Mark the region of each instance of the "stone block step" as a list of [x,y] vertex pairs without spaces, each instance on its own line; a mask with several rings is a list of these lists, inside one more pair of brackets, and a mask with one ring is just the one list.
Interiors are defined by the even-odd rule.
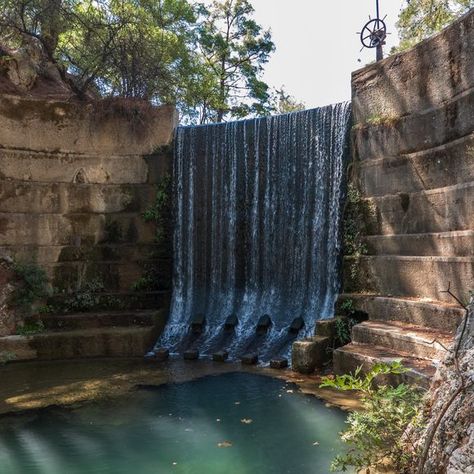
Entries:
[[157,290],[168,290],[170,287],[172,271],[171,268],[171,261],[147,260],[139,262],[117,262],[113,261],[109,262],[94,261],[84,262],[68,262],[45,265],[41,266],[45,271],[48,278],[52,285],[57,291],[69,293],[73,293],[81,289],[87,288],[88,283],[100,284],[102,290],[111,292],[118,291],[130,291],[142,278],[145,272],[145,266],[152,267],[154,278],[153,287]]
[[434,365],[431,361],[423,359],[419,359],[411,355],[385,348],[364,344],[351,343],[335,350],[333,354],[334,372],[339,375],[353,373],[358,367],[362,367],[362,371],[366,372],[376,364],[382,362],[388,363],[398,360],[410,371],[400,375],[391,377],[382,381],[382,383],[389,383],[393,385],[401,383],[408,383],[418,385],[427,389],[436,370]]
[[143,327],[153,326],[155,313],[154,311],[145,311],[123,312],[115,311],[117,312],[83,313],[60,315],[51,315],[33,316],[25,319],[26,324],[33,323],[39,319],[41,320],[46,330],[51,331],[65,331],[83,329],[105,328],[110,327],[128,327],[132,326]]
[[126,357],[143,356],[150,348],[155,341],[157,336],[156,330],[152,327],[135,327],[131,327],[86,329],[57,332],[46,332],[30,336],[6,336],[0,338],[0,352],[11,354],[14,360],[55,360],[94,357]]
[[171,295],[169,290],[162,291],[136,292],[107,292],[92,294],[93,298],[92,302],[88,303],[91,306],[77,308],[77,295],[59,294],[53,296],[48,299],[48,305],[58,314],[78,312],[99,312],[139,310],[152,310],[169,306]]
[[443,145],[430,149],[415,153],[397,156],[382,156],[378,159],[361,161],[357,166],[357,177],[361,192],[366,196],[381,196],[391,194],[417,192],[450,186],[474,181],[474,161],[472,153],[474,146],[474,134],[472,133],[466,136]]
[[357,259],[348,257],[344,258],[344,287],[348,293],[367,293],[379,295],[424,298],[452,303],[452,297],[445,292],[450,284],[452,292],[462,301],[468,301],[469,293],[474,287],[474,257],[382,256],[364,256]]
[[0,208],[2,212],[29,213],[33,214],[52,213],[66,214],[71,213],[102,213],[125,212],[140,212],[153,202],[156,192],[156,186],[149,184],[121,185],[99,184],[49,183],[37,183],[14,180],[0,180]]
[[153,223],[145,223],[141,217],[135,213],[128,214],[124,213],[112,213],[92,214],[82,213],[64,215],[60,214],[37,214],[0,212],[0,246],[10,244],[14,242],[18,245],[75,245],[79,243],[91,245],[113,243],[132,243],[139,242],[143,244],[147,243],[151,244],[155,242],[155,229]]
[[338,308],[345,301],[350,301],[353,309],[368,313],[369,319],[389,322],[392,321],[410,324],[439,330],[445,332],[454,334],[465,313],[464,309],[457,305],[435,301],[422,300],[413,298],[400,298],[374,295],[347,293],[340,296],[338,302]]
[[402,323],[371,320],[355,325],[352,330],[352,341],[355,343],[372,345],[381,347],[406,353],[418,358],[431,360],[435,359],[440,360],[445,357],[453,341],[453,336],[447,333],[419,326],[409,325]]
[[[148,169],[146,161],[143,156],[135,154],[126,154],[122,155],[98,153],[89,154],[85,153],[71,153],[56,151],[55,152],[1,148],[0,153],[0,165],[4,179],[49,183],[72,183],[78,171],[82,169],[88,183],[95,184],[124,184],[147,183]],[[156,161],[165,162],[162,158]]]
[[474,182],[469,182],[443,188],[413,193],[406,193],[392,194],[380,197],[366,199],[367,208],[371,209],[367,217],[368,235],[384,235],[429,233],[448,232],[458,230],[474,230]]
[[384,156],[397,156],[429,149],[445,144],[471,134],[474,130],[474,124],[472,120],[472,112],[474,108],[474,88],[471,87],[463,92],[435,107],[431,107],[420,112],[404,116],[381,116],[380,124],[373,125],[360,123],[353,128],[353,147],[355,156],[361,159],[377,159]]
[[31,245],[6,245],[0,246],[0,255],[8,255],[19,261],[34,261],[39,265],[45,265],[59,263],[84,262],[90,261],[99,262],[138,262],[155,257],[163,261],[170,261],[170,254],[166,255],[163,251],[164,247],[153,243],[148,244],[134,243],[126,243],[120,244],[108,243],[93,245],[89,245],[86,243],[77,242],[77,245],[47,245],[43,246]]
[[466,230],[464,231],[457,231],[437,233],[380,235],[364,237],[364,241],[369,255],[392,255],[415,256],[474,256],[474,230]]

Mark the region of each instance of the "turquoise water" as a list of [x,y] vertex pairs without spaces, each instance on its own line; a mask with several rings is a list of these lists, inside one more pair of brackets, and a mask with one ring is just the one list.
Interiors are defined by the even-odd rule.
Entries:
[[0,420],[0,474],[270,474],[291,473],[306,474],[328,473],[331,459],[342,447],[337,433],[344,428],[345,414],[336,408],[327,408],[323,402],[297,392],[295,387],[278,380],[258,375],[239,373],[207,377],[195,381],[158,387],[143,387],[127,397],[70,409],[56,408],[39,411],[34,415],[26,415]]

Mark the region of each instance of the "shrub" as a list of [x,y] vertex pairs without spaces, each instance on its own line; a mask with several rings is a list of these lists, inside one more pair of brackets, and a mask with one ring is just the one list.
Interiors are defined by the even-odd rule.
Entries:
[[42,299],[46,298],[49,294],[46,272],[43,269],[32,263],[14,263],[13,270],[21,284],[14,292],[12,296],[12,303],[22,310],[27,312],[31,311],[32,305]]
[[331,466],[332,471],[346,471],[350,465],[359,469],[364,467],[377,466],[382,460],[387,459],[397,468],[398,472],[405,472],[415,454],[413,450],[407,449],[407,439],[404,435],[409,424],[419,425],[422,396],[420,390],[402,383],[395,387],[379,383],[382,376],[399,375],[405,373],[408,369],[404,368],[400,362],[395,361],[389,364],[381,363],[375,364],[367,374],[362,375],[360,366],[354,373],[333,377],[324,377],[321,386],[334,388],[338,390],[353,390],[362,393],[363,410],[354,412],[349,415],[347,420],[348,428],[341,435],[341,439],[350,446],[348,451],[335,457]]

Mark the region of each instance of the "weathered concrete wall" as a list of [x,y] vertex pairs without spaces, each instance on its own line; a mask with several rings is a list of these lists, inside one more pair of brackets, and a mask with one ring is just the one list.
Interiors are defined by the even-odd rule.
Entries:
[[354,179],[372,212],[368,219],[365,241],[369,255],[361,258],[359,279],[346,278],[346,291],[359,292],[364,291],[395,296],[420,297],[453,302],[450,296],[443,292],[451,281],[451,289],[461,298],[467,298],[469,290],[474,289],[474,54],[474,10],[436,36],[423,42],[408,52],[393,56],[355,72],[352,80],[354,117],[353,141],[354,149]]
[[[167,106],[155,108],[116,101],[89,103],[38,100],[0,95],[0,254],[10,255],[20,261],[36,262],[45,269],[56,292],[57,301],[82,288],[90,281],[99,279],[103,287],[101,292],[120,307],[158,305],[165,300],[170,287],[170,255],[156,257],[155,226],[143,220],[142,213],[153,204],[158,183],[171,169],[171,143],[177,118],[174,108]],[[131,286],[143,275],[145,266],[151,263],[157,266],[162,277],[161,288],[155,295],[135,295]]]

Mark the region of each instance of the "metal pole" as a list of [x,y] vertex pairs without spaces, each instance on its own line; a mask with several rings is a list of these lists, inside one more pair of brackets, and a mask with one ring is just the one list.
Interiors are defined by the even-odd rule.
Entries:
[[[379,61],[383,60],[383,46],[384,45],[380,44],[376,47],[376,61]],[[376,18],[379,19],[380,19],[380,13],[379,4],[379,0],[376,0]]]

